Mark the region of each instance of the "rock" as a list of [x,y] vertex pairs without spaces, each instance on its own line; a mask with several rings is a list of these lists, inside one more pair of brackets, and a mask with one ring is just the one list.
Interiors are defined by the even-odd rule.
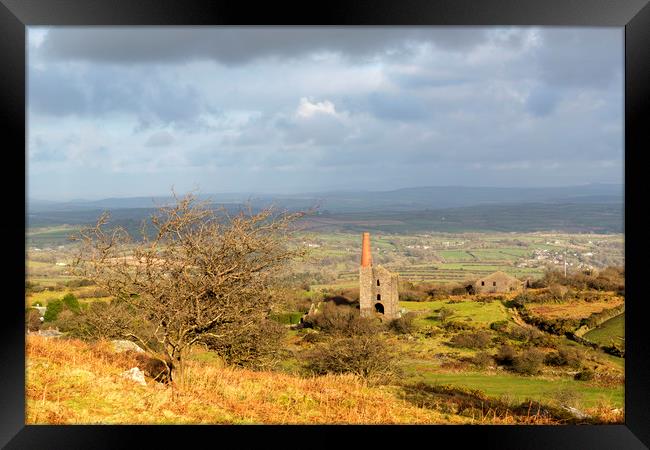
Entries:
[[588,419],[590,416],[574,407],[568,406],[562,406],[562,410],[563,409],[571,414],[574,418],[579,419]]
[[61,332],[57,329],[48,329],[44,330],[40,330],[35,333],[35,334],[48,338],[58,338],[64,335],[65,334]]
[[138,353],[145,353],[143,349],[138,346],[138,345],[131,341],[125,340],[114,340],[110,342],[113,346],[115,352],[119,353],[127,351],[134,351]]
[[121,376],[127,379],[129,379],[137,383],[143,385],[147,385],[144,377],[144,373],[138,367],[134,367],[130,369],[121,373]]

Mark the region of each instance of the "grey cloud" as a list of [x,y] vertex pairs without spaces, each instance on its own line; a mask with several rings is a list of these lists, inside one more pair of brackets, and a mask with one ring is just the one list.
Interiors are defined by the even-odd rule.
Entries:
[[414,95],[406,93],[392,93],[374,92],[368,96],[368,109],[379,119],[403,121],[407,121],[422,120],[430,115],[429,109],[424,101]]
[[35,112],[44,113],[48,113],[56,115],[65,115],[84,112],[87,108],[88,100],[86,96],[78,84],[72,80],[70,74],[54,69],[50,70],[30,69],[28,75],[28,102]]
[[171,144],[175,141],[174,137],[167,131],[160,131],[153,134],[149,137],[145,143],[145,146],[152,147],[162,147],[167,146]]
[[126,113],[138,116],[137,130],[144,130],[157,124],[173,124],[179,127],[192,128],[202,127],[201,122],[195,119],[202,113],[220,114],[217,109],[205,103],[196,87],[179,82],[173,82],[161,76],[154,70],[142,70],[134,71],[121,68],[89,66],[82,69],[70,68],[66,71],[55,65],[51,69],[41,70],[33,67],[29,68],[28,106],[36,112],[58,116],[65,115],[82,115],[99,117],[116,113]]
[[537,116],[546,116],[552,113],[561,97],[557,89],[550,89],[545,86],[534,88],[526,100],[526,107],[528,111]]
[[339,119],[330,115],[316,114],[314,116],[303,119],[282,119],[277,121],[276,125],[281,132],[285,142],[289,144],[296,144],[307,143],[314,145],[330,146],[340,144],[343,140],[348,132],[346,125]]
[[413,43],[427,42],[439,48],[456,51],[463,50],[483,42],[488,28],[460,27],[343,27],[137,27],[59,27],[50,29],[37,53],[42,58],[118,63],[174,62],[201,59],[211,59],[226,64],[240,64],[265,56],[294,57],[314,52],[328,51],[338,53],[355,58],[382,54],[388,51],[408,52]]
[[614,80],[622,73],[624,44],[623,39],[622,29],[612,28],[584,29],[580,28],[543,28],[540,34],[543,44],[538,50],[536,57],[540,75],[542,79],[551,85],[578,87],[592,86],[605,87]]

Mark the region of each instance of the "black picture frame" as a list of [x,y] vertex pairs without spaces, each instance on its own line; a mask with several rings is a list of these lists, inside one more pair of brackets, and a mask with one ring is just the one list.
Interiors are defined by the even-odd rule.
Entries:
[[25,159],[19,148],[26,150],[25,134],[26,104],[26,27],[42,25],[475,25],[608,26],[625,28],[625,246],[626,268],[626,345],[625,424],[591,426],[377,426],[370,430],[358,426],[310,427],[249,426],[245,427],[189,426],[25,426],[24,313],[22,303],[15,300],[25,293],[22,286],[25,273],[18,260],[25,257],[24,241],[17,240],[23,226],[17,213],[7,214],[0,224],[11,250],[3,278],[11,287],[4,299],[1,355],[2,377],[0,381],[2,412],[0,443],[8,448],[122,448],[142,438],[147,448],[180,439],[191,445],[201,439],[211,439],[215,444],[224,443],[225,432],[245,447],[252,447],[251,439],[263,439],[263,443],[274,441],[282,445],[340,445],[354,435],[365,440],[384,440],[391,435],[403,441],[402,445],[437,445],[443,441],[489,447],[525,449],[542,448],[608,449],[647,448],[650,444],[650,360],[646,345],[643,287],[641,200],[643,190],[640,159],[648,146],[650,107],[650,7],[647,0],[401,0],[329,1],[316,4],[305,2],[300,4],[269,2],[178,0],[0,0],[0,115],[4,132],[5,154],[13,163],[5,165],[5,196],[15,210],[26,212],[25,204],[16,193],[18,184],[6,175],[26,174]]

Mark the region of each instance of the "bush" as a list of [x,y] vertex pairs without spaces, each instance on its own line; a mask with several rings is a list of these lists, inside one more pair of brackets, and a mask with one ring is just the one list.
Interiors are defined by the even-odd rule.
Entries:
[[237,332],[237,330],[224,330],[222,338],[209,338],[204,340],[208,348],[218,354],[226,364],[258,370],[272,368],[285,356],[285,351],[282,346],[281,342],[286,332],[284,326],[273,320],[266,320],[244,332]]
[[95,284],[92,280],[84,279],[73,279],[66,282],[65,285],[66,286],[70,288],[75,288],[79,287],[90,286]]
[[50,299],[47,303],[47,307],[44,316],[44,320],[47,322],[52,322],[56,320],[59,314],[64,308],[64,304],[62,300],[58,299]]
[[503,344],[500,348],[494,358],[498,364],[508,366],[512,365],[516,356],[516,351],[512,346],[508,344]]
[[485,368],[489,366],[494,363],[494,360],[492,356],[486,352],[478,352],[472,359],[472,363],[478,367],[481,368]]
[[437,310],[439,320],[444,323],[449,318],[454,315],[454,310],[450,308],[444,307]]
[[402,316],[389,322],[388,326],[390,330],[391,330],[398,334],[412,334],[416,329],[414,321],[415,317],[415,313],[409,312]]
[[508,321],[506,320],[499,320],[501,321],[496,321],[491,323],[490,325],[490,329],[497,331],[504,331],[506,330],[508,325]]
[[558,351],[547,354],[544,360],[544,364],[551,366],[568,366],[574,368],[579,368],[582,364],[582,353],[577,349],[566,347],[561,347]]
[[364,318],[360,317],[359,310],[348,306],[338,306],[333,303],[326,303],[318,312],[307,316],[303,322],[306,326],[318,329],[326,333],[333,334],[339,334],[351,336],[354,335],[373,334],[377,333],[380,327],[378,322],[373,318]]
[[466,288],[462,286],[455,286],[457,287],[453,287],[450,292],[452,296],[453,295],[464,295],[468,293]]
[[441,324],[440,327],[446,330],[447,331],[462,331],[471,330],[475,329],[470,325],[459,321],[448,321]]
[[284,312],[280,313],[272,314],[271,319],[281,324],[287,325],[298,324],[304,313],[298,312]]
[[575,373],[574,379],[580,381],[589,381],[594,379],[595,374],[593,370],[588,368],[583,368],[581,371],[576,374]]
[[38,310],[29,307],[26,311],[26,326],[29,331],[36,331],[40,329],[41,325],[41,318],[40,314]]
[[73,312],[74,313],[79,313],[80,311],[80,306],[78,301],[74,294],[70,293],[64,296],[62,300],[64,307],[65,308]]
[[456,347],[475,348],[483,349],[487,347],[491,344],[491,337],[490,333],[481,330],[476,332],[464,333],[458,334],[452,337],[451,344]]
[[512,368],[515,372],[532,375],[536,374],[540,371],[544,358],[544,353],[534,348],[532,348],[522,352],[522,353],[516,356],[513,361]]
[[349,373],[357,375],[375,383],[391,381],[397,374],[396,357],[384,340],[374,335],[364,335],[352,337],[335,337],[329,339],[312,350],[302,355],[305,369],[312,374],[321,375],[330,373],[337,374]]

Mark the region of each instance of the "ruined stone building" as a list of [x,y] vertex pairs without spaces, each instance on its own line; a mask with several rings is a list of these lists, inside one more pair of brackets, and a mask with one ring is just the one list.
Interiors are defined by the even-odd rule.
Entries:
[[498,271],[484,278],[478,279],[474,285],[474,290],[477,294],[490,293],[503,293],[518,290],[524,288],[524,283],[516,278],[501,271]]
[[400,312],[398,290],[398,275],[391,272],[381,266],[373,266],[372,261],[370,241],[370,234],[364,231],[362,241],[362,250],[361,263],[359,271],[360,295],[360,312],[362,317],[368,317],[377,314],[387,319],[394,319],[400,317]]

